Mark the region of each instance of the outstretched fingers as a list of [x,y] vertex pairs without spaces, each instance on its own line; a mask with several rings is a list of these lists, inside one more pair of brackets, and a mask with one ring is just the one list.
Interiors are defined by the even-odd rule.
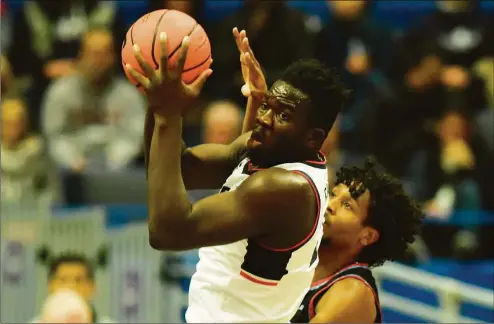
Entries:
[[255,66],[260,67],[260,65],[255,57],[255,56],[250,46],[249,40],[246,36],[244,39],[243,37],[242,43],[243,51],[251,56],[251,59]]
[[148,80],[152,82],[156,81],[157,77],[156,72],[146,61],[143,57],[142,53],[138,44],[135,44],[133,47],[134,55],[138,63]]
[[189,36],[185,36],[183,40],[181,45],[179,57],[178,57],[174,71],[174,77],[180,79],[181,79],[181,75],[184,69],[185,63],[187,57],[187,53],[190,39]]
[[159,42],[160,40],[160,73],[163,78],[167,78],[169,76],[168,59],[168,38],[166,32],[161,32]]
[[145,89],[149,89],[151,85],[150,80],[135,70],[130,64],[126,64],[125,67],[130,75]]

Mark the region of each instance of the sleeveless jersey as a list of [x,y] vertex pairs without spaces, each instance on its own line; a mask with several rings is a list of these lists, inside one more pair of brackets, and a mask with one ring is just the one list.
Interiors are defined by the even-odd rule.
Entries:
[[[218,246],[199,248],[199,262],[195,273],[192,277],[189,292],[189,306],[186,313],[186,322],[267,322],[271,323],[278,322],[288,323],[293,316],[310,286],[318,259],[317,253],[323,232],[324,214],[327,202],[328,180],[324,157],[321,153],[322,162],[311,161],[282,164],[275,166],[301,175],[306,178],[313,190],[317,206],[317,213],[313,228],[304,240],[290,248],[278,249],[270,248],[252,239],[244,239],[234,243]],[[242,160],[223,185],[221,192],[234,190],[253,173],[260,170],[253,167],[248,158]],[[283,230],[282,223],[279,230]]]
[[377,287],[371,271],[365,264],[354,263],[354,264],[347,266],[331,276],[313,283],[309,291],[304,298],[297,312],[290,322],[293,323],[309,323],[311,319],[315,316],[315,312],[317,304],[324,294],[324,293],[330,289],[333,284],[343,279],[350,278],[358,279],[371,289],[374,296],[376,309],[376,317],[373,323],[382,323],[382,315],[378,295]]

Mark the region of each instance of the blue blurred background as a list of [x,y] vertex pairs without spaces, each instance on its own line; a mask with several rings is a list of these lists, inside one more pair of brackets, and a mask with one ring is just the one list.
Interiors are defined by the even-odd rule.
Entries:
[[[349,107],[342,113],[324,147],[330,171],[345,163],[357,163],[371,153],[391,172],[402,179],[408,192],[424,206],[427,216],[424,232],[407,260],[375,270],[380,283],[385,322],[430,322],[494,321],[493,299],[494,283],[494,68],[494,2],[490,1],[298,1],[148,1],[48,0],[24,1],[1,1],[2,172],[1,176],[2,222],[1,323],[22,323],[35,317],[51,283],[47,278],[46,254],[54,256],[67,251],[77,251],[95,260],[97,292],[89,297],[97,311],[118,322],[174,322],[183,320],[189,276],[195,267],[197,253],[161,254],[148,248],[146,224],[146,184],[143,170],[142,131],[146,99],[126,80],[120,65],[120,45],[130,25],[147,11],[171,7],[188,13],[203,25],[211,41],[214,73],[204,90],[202,100],[186,118],[183,137],[188,145],[204,143],[228,143],[238,135],[245,103],[239,91],[242,84],[237,54],[231,31],[236,26],[247,30],[251,44],[271,83],[290,62],[302,57],[315,57],[337,68],[353,92]],[[199,199],[212,192],[190,192],[192,199]],[[94,28],[105,27],[107,32],[89,32]]]

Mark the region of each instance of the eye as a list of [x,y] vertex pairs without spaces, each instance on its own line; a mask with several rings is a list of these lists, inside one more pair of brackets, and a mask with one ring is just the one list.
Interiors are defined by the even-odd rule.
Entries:
[[332,191],[330,191],[329,196],[330,197],[335,197],[336,196],[334,192]]
[[286,112],[281,112],[279,115],[280,119],[283,121],[287,121],[289,118],[289,114],[285,113]]
[[267,110],[268,106],[267,103],[262,103],[259,108],[260,111],[264,111]]
[[346,200],[343,204],[345,208],[352,210],[350,209],[352,209],[351,204],[347,201]]

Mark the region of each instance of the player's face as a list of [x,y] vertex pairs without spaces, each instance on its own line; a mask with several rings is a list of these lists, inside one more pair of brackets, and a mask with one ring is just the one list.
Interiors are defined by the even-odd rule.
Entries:
[[307,150],[307,137],[309,129],[307,115],[310,109],[309,98],[302,92],[283,81],[276,81],[271,88],[264,99],[256,117],[257,124],[248,142],[249,156],[254,164],[262,165],[271,163],[275,159],[282,161],[288,159],[302,150]]
[[376,230],[364,225],[368,212],[370,201],[370,192],[367,190],[356,199],[352,198],[349,188],[344,184],[339,184],[330,191],[327,209],[325,214],[324,237],[324,244],[349,249],[359,250],[364,247],[373,243],[378,239],[378,234]]
[[87,300],[91,299],[95,290],[94,282],[88,277],[88,273],[86,268],[83,264],[77,263],[66,263],[60,265],[57,270],[53,276],[50,280],[49,285],[49,292],[53,293],[61,289],[70,289],[75,291]]

